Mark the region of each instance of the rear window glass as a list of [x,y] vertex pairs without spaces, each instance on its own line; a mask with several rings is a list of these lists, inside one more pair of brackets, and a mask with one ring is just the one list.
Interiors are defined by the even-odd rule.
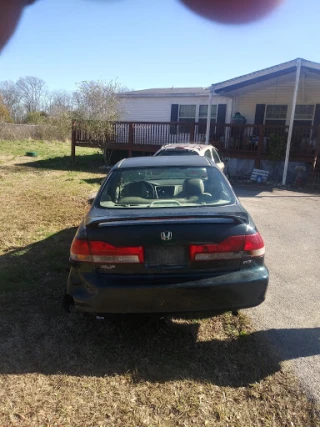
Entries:
[[152,167],[142,168],[120,169],[111,172],[102,190],[98,199],[99,206],[103,208],[181,208],[193,206],[221,206],[234,203],[234,196],[225,179],[217,169],[209,167]]
[[173,156],[190,155],[197,155],[199,154],[195,151],[186,149],[180,149],[175,150],[163,150],[159,152],[156,156]]

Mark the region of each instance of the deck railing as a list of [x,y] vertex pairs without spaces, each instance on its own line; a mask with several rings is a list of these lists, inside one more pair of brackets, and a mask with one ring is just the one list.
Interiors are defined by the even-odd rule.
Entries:
[[[259,153],[259,155],[267,156],[270,152],[269,147],[270,142],[273,136],[278,137],[286,146],[288,137],[289,126],[261,125],[238,125],[224,124],[215,126],[215,131],[212,143],[218,145],[221,151],[225,151],[234,154],[250,154]],[[296,156],[313,156],[319,151],[320,137],[320,127],[316,126],[310,126],[294,125],[292,135],[290,153]]]
[[[197,143],[205,143],[206,124],[201,123],[175,122],[113,122],[107,137],[108,148],[115,150],[128,150],[130,156],[133,151],[154,152],[163,144],[196,142]],[[211,126],[210,133],[210,142],[219,148],[221,152],[230,157],[254,158],[259,160],[268,157],[270,140],[274,136],[282,137],[283,143],[287,143],[289,126],[279,125],[265,125],[247,124],[243,125],[227,124],[216,124]],[[317,157],[320,152],[320,126],[308,126],[294,125],[292,136],[290,154],[296,158]],[[80,123],[74,122],[72,134],[72,155],[75,156],[75,146],[98,146],[98,142],[93,140]]]

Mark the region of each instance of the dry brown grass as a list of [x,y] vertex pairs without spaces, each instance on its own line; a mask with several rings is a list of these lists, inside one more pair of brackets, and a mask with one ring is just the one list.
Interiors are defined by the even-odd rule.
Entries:
[[55,140],[64,141],[70,138],[70,127],[71,121],[68,119],[64,119],[62,118],[54,123],[50,122],[53,126],[48,124],[40,125],[24,124],[20,124],[6,123],[0,122],[0,132],[2,140],[8,140],[10,141],[20,139],[38,139]]
[[33,160],[21,156],[27,147],[22,143],[13,146],[1,142],[0,175],[0,191],[3,203],[0,212],[0,361],[0,426],[52,427],[79,426],[101,427],[106,426],[271,426],[320,426],[314,407],[307,399],[290,373],[283,369],[280,360],[270,356],[267,350],[265,333],[253,331],[245,316],[234,317],[228,314],[208,319],[170,319],[159,322],[139,317],[112,319],[102,322],[64,314],[61,309],[61,296],[66,282],[69,245],[76,226],[87,207],[86,196],[97,187],[96,183],[103,175],[90,170],[69,170],[62,153],[68,153],[68,147],[61,144],[30,143],[28,150],[37,150],[41,156]]

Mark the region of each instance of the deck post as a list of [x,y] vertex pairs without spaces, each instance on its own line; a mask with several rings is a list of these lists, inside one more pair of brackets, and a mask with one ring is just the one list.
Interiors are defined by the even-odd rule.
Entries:
[[207,145],[209,144],[210,136],[211,115],[212,102],[213,94],[212,89],[210,86],[209,93],[208,107],[207,114],[207,118],[206,133],[205,144]]
[[282,181],[282,185],[285,185],[287,176],[288,165],[289,161],[290,151],[291,141],[292,137],[294,120],[296,104],[297,96],[298,92],[300,75],[301,71],[301,58],[297,59],[297,66],[295,84],[292,103],[292,108],[290,121],[289,126],[287,141],[286,153],[285,160],[283,175]]
[[314,149],[314,153],[313,166],[311,180],[314,188],[314,186],[316,181],[317,169],[318,168],[319,168],[318,162],[318,158],[320,154],[320,126],[317,126],[315,134],[316,138],[316,141]]
[[259,125],[259,137],[257,149],[256,153],[255,164],[255,168],[260,169],[261,163],[261,156],[263,149],[264,138],[265,132],[265,126],[263,125]]
[[317,126],[316,133],[316,140],[314,156],[313,166],[313,170],[314,172],[317,166],[318,158],[320,154],[320,126]]
[[132,151],[134,139],[134,123],[130,122],[129,125],[128,143],[129,147],[128,148],[128,157],[132,157]]
[[191,142],[195,142],[195,122],[193,123],[191,123],[190,132],[190,136],[189,141]]

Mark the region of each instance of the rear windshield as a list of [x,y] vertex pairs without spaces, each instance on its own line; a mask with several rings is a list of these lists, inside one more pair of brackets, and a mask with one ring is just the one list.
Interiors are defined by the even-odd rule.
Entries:
[[220,206],[234,203],[234,196],[228,185],[226,180],[217,169],[210,167],[159,167],[120,169],[111,172],[103,188],[97,201],[100,207],[105,208],[163,208],[168,207],[181,208],[193,206]]
[[170,150],[163,150],[156,154],[156,156],[171,156],[192,155],[197,155],[199,154],[195,151],[187,149],[174,149]]

